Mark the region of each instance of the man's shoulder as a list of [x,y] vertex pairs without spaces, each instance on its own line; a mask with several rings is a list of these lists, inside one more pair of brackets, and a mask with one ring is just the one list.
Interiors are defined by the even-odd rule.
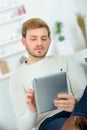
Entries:
[[66,57],[63,55],[47,55],[46,58],[61,58],[59,57],[64,58]]
[[11,77],[12,78],[16,78],[16,79],[20,77],[22,72],[23,72],[24,68],[24,64],[21,64],[15,71]]
[[46,56],[46,59],[49,60],[61,61],[65,61],[66,59],[66,57],[62,55],[49,55],[51,56]]

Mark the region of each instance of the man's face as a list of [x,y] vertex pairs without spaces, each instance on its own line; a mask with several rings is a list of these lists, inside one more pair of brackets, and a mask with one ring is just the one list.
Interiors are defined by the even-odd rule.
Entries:
[[27,31],[26,38],[23,38],[22,41],[25,47],[29,54],[30,55],[34,57],[41,58],[45,56],[48,50],[51,40],[48,36],[48,32],[46,28],[39,28],[37,29],[32,29]]

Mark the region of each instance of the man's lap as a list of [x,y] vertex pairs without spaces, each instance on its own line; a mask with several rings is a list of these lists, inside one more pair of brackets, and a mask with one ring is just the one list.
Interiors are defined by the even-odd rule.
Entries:
[[51,117],[47,118],[41,125],[39,129],[40,130],[60,130],[63,125],[67,119],[70,115],[71,113],[63,111],[61,112],[56,114]]

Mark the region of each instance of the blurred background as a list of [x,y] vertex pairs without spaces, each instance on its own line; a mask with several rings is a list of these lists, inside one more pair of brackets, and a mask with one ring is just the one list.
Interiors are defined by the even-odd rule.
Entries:
[[[0,102],[0,113],[0,117],[1,122],[0,123],[1,130],[12,130],[16,129],[15,126],[15,119],[13,119],[14,114],[10,111],[12,106],[8,103],[8,99],[9,97],[6,98],[6,94],[9,95],[7,87],[9,87],[9,80],[10,76],[14,73],[17,68],[23,63],[27,56],[27,54],[24,47],[22,46],[21,41],[21,29],[22,23],[26,20],[30,18],[37,17],[44,19],[48,24],[51,30],[52,43],[50,47],[49,51],[47,55],[66,55],[64,56],[70,55],[86,48],[87,46],[87,0],[4,0],[0,1],[0,99],[4,99]],[[8,114],[6,117],[7,110],[7,106],[10,114],[8,118]],[[10,117],[11,122],[10,124],[9,119]],[[3,109],[4,111],[4,116],[3,113]],[[3,108],[4,105],[4,110]]]

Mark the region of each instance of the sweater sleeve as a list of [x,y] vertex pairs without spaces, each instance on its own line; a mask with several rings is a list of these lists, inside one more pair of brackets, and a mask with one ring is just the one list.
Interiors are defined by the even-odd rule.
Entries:
[[26,95],[26,91],[21,81],[20,83],[19,80],[16,78],[11,78],[9,84],[10,95],[14,110],[16,117],[17,129],[20,130],[32,130],[32,128],[33,128],[37,117],[37,113],[34,113],[30,112],[28,108],[25,100],[26,98],[25,93]]
[[34,126],[36,119],[36,113],[31,113],[29,110],[25,110],[27,111],[23,114],[25,115],[20,116],[17,121],[18,130],[31,130],[35,127]]

